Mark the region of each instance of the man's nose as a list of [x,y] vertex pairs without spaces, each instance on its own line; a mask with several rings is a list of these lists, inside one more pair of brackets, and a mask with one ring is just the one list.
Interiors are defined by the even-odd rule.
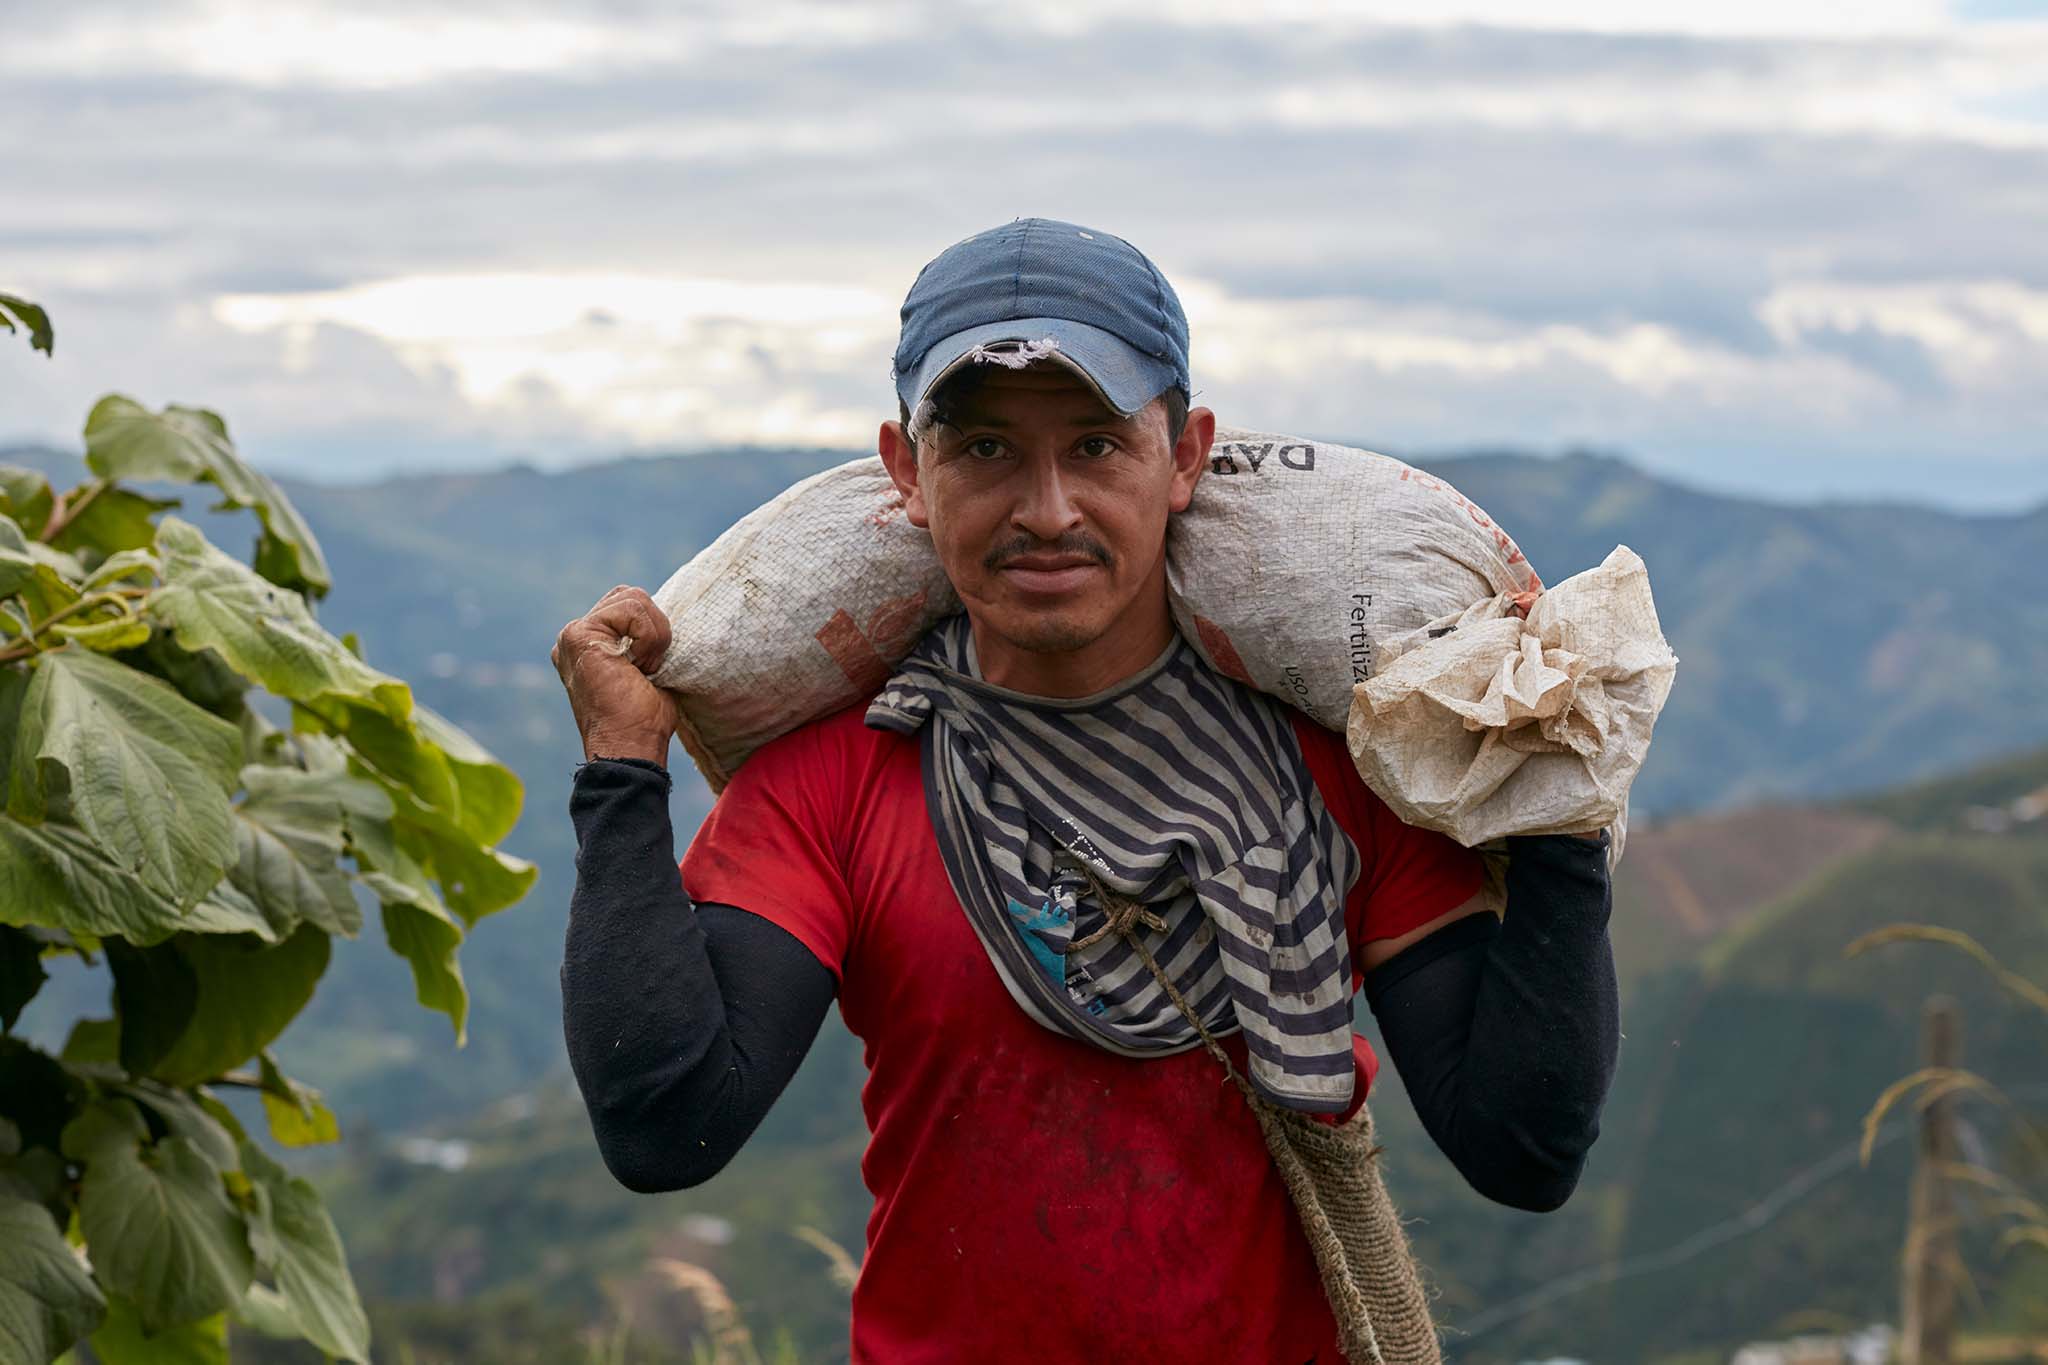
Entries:
[[1051,541],[1081,525],[1082,518],[1061,460],[1053,455],[1027,460],[1020,473],[1024,482],[1012,511],[1012,524],[1043,541]]

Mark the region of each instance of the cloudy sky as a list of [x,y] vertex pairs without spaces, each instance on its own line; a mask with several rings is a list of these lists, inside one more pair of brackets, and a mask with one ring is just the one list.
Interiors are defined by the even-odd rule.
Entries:
[[55,362],[0,347],[0,437],[70,442],[98,392],[219,407],[245,451],[272,470],[336,479],[747,442],[865,447],[893,403],[888,370],[900,297],[922,262],[957,238],[1020,214],[1065,218],[1128,237],[1160,263],[1188,305],[1197,395],[1227,421],[1418,453],[1476,446],[1603,447],[1696,483],[1795,499],[1828,493],[2011,508],[2048,499],[2048,0],[1719,0],[1718,4],[1169,0],[1084,4],[890,0],[441,4],[0,0],[0,288],[47,302],[58,326]]

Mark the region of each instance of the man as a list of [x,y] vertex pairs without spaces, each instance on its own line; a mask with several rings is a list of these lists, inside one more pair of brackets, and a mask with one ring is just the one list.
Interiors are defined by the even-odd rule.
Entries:
[[[833,998],[867,1050],[865,1181],[876,1199],[852,1310],[854,1360],[1125,1360],[1338,1362],[1337,1334],[1310,1251],[1251,1114],[1170,997],[1184,998],[1266,1100],[1336,1120],[1357,1110],[1378,1062],[1348,1023],[1360,983],[1426,1129],[1474,1188],[1517,1208],[1555,1209],[1571,1191],[1593,1139],[1618,1046],[1604,834],[1513,840],[1505,920],[1484,911],[1478,855],[1400,822],[1357,779],[1341,737],[1209,670],[1172,629],[1162,557],[1168,518],[1188,505],[1208,459],[1214,414],[1190,406],[1186,324],[1175,293],[1143,253],[1107,233],[1031,218],[967,238],[927,265],[907,296],[896,363],[899,419],[881,424],[878,449],[913,524],[926,528],[966,611],[935,628],[876,697],[769,743],[740,768],[676,869],[666,807],[673,701],[648,681],[670,632],[644,591],[620,586],[562,631],[554,652],[586,746],[571,801],[580,853],[562,980],[568,1049],[608,1168],[637,1191],[682,1188],[713,1176],[751,1133],[802,1058]],[[1130,929],[1177,990],[1166,993],[1116,929]],[[1104,900],[1145,907],[1141,919],[1108,923]]]

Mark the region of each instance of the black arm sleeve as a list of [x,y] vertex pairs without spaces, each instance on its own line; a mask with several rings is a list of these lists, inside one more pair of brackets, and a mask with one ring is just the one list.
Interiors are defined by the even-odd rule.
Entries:
[[760,916],[726,905],[693,906],[681,884],[668,811],[669,775],[660,765],[642,760],[598,758],[577,768],[569,807],[579,843],[561,981],[566,1046],[604,1161],[619,1183],[638,1192],[657,1192],[697,1185],[719,1172],[756,1128],[814,1041],[834,994],[833,974],[794,936]]
[[1616,1065],[1620,1032],[1618,990],[1607,928],[1612,906],[1606,841],[1550,836],[1511,838],[1505,916],[1467,915],[1410,946],[1365,974],[1364,990],[1394,1064],[1426,1129],[1472,1187],[1497,1202],[1532,1211],[1552,1211],[1566,1202],[1583,1168]]

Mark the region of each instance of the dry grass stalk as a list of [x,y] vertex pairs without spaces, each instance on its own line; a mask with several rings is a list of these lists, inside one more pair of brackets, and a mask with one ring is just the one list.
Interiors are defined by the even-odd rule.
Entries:
[[688,1262],[669,1258],[653,1258],[648,1267],[679,1290],[691,1296],[704,1316],[711,1349],[709,1365],[760,1365],[760,1359],[750,1333],[722,1282],[707,1269]]
[[818,1229],[805,1225],[793,1229],[793,1235],[820,1251],[828,1259],[832,1281],[850,1293],[858,1280],[859,1268],[845,1248]]
[[1957,949],[1979,962],[2006,991],[2048,1014],[2048,991],[2002,966],[1993,955],[1971,936],[1960,931],[1925,924],[1894,924],[1865,934],[1848,945],[1844,956],[1854,956],[1875,947],[1902,941],[1933,942]]

